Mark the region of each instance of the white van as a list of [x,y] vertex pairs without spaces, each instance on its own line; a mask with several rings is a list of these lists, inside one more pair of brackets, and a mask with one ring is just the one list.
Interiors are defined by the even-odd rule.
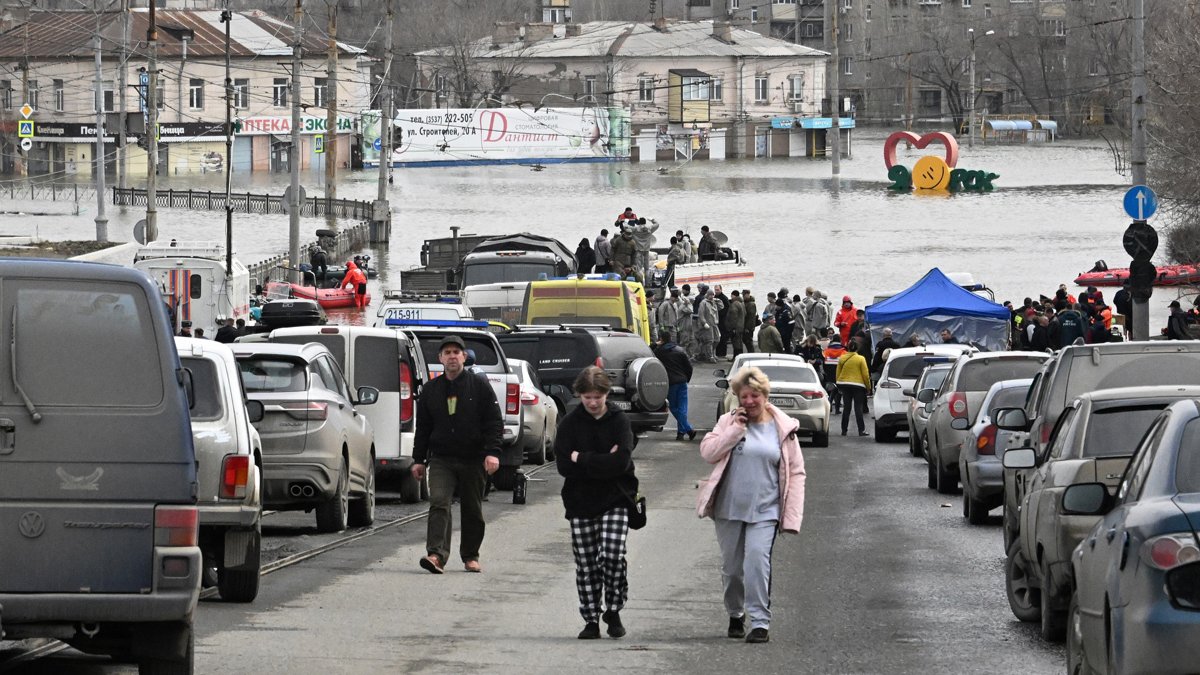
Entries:
[[[171,311],[173,333],[178,334],[184,321],[190,321],[193,327],[202,328],[210,336],[215,336],[217,318],[250,319],[249,299],[250,295],[249,276],[247,268],[235,258],[227,258],[223,246],[214,242],[193,242],[172,240],[168,242],[153,242],[140,248],[135,255],[134,268],[148,274],[158,287]],[[232,262],[232,267],[227,270],[227,262]]]
[[511,327],[520,323],[523,304],[529,282],[502,282],[497,283],[473,285],[462,290],[463,303],[474,318],[478,320],[499,322]]

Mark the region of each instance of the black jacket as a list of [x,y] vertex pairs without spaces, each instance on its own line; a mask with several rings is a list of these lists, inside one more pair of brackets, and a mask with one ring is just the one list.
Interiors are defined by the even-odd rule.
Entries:
[[214,341],[221,343],[233,343],[239,334],[235,326],[231,324],[226,324],[218,329],[214,337]]
[[585,246],[581,244],[575,251],[575,255],[577,263],[577,271],[580,273],[591,273],[596,263],[596,258],[595,251],[589,246]]
[[[450,457],[462,459],[482,458],[486,455],[499,457],[503,433],[503,419],[491,384],[485,378],[465,369],[454,381],[443,374],[424,385],[417,403],[417,415],[413,455],[416,463],[426,463],[430,457]],[[456,396],[456,408],[454,416],[449,413],[449,399]]]
[[885,364],[884,352],[890,349],[896,349],[900,346],[892,337],[885,337],[876,344],[873,359],[870,368],[871,372],[881,372]]
[[654,354],[663,364],[667,372],[669,384],[672,385],[689,382],[693,374],[693,369],[689,358],[682,348],[672,342],[666,342],[655,347]]
[[[581,404],[565,416],[559,425],[554,446],[558,471],[566,478],[561,491],[566,518],[595,518],[617,506],[629,506],[639,490],[632,455],[634,437],[628,417],[622,412],[610,406],[600,419],[594,418]],[[571,452],[579,452],[577,462],[571,461]],[[610,452],[615,444],[617,452]]]

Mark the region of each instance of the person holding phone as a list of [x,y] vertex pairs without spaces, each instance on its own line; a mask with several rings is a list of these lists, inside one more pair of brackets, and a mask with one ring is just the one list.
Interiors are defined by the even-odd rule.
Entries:
[[[737,371],[729,382],[740,406],[719,418],[715,428],[705,436],[700,445],[701,457],[714,466],[708,479],[701,486],[697,509],[699,517],[713,517],[721,553],[724,602],[729,619],[727,634],[729,638],[743,638],[750,643],[768,643],[770,622],[771,555],[777,532],[798,533],[803,516],[805,477],[804,461],[796,435],[799,423],[769,403],[770,381],[760,368],[748,367]],[[750,620],[750,632],[746,634],[746,614]]]

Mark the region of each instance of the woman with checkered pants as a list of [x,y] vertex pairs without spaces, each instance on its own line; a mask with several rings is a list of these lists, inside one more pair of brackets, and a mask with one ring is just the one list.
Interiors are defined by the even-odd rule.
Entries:
[[[627,634],[619,616],[628,596],[626,544],[629,527],[629,512],[638,489],[632,456],[634,437],[627,415],[606,403],[612,383],[602,369],[592,366],[580,373],[573,386],[582,404],[566,415],[559,425],[554,449],[559,472],[566,478],[561,492],[567,518],[570,522],[580,612],[586,624],[578,639],[596,639],[600,637],[599,620],[603,617],[609,637],[619,638]],[[602,614],[601,595],[606,609]]]

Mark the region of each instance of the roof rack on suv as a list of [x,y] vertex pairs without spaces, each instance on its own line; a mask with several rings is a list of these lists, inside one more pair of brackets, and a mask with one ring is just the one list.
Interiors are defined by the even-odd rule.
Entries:
[[565,330],[575,332],[587,332],[597,330],[602,330],[626,333],[633,333],[629,329],[614,327],[608,324],[568,323],[560,324],[519,324],[512,327],[511,332],[545,332],[557,330]]
[[456,291],[419,292],[415,291],[398,289],[389,289],[385,288],[382,292],[384,299],[393,300],[405,300],[417,302],[439,302],[455,304],[462,302],[461,294]]
[[385,326],[394,327],[412,328],[416,327],[433,328],[462,328],[485,329],[489,327],[489,321],[469,320],[409,319],[386,319]]

